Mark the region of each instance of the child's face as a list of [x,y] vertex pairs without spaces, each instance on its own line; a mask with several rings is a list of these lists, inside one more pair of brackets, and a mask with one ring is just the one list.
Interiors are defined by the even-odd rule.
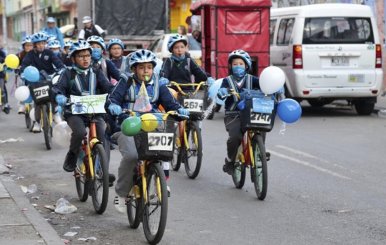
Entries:
[[57,52],[61,51],[60,50],[60,48],[50,48],[54,53]]
[[173,47],[172,52],[173,50],[173,54],[179,57],[185,54],[187,49],[186,45],[182,42],[178,42],[174,44]]
[[36,51],[41,52],[43,52],[46,46],[46,42],[44,41],[39,42],[35,43],[35,47]]
[[245,68],[245,62],[240,58],[234,58],[231,63],[232,67],[237,66],[241,66]]
[[99,44],[94,42],[95,43],[91,43],[90,46],[93,48],[98,48],[102,49],[102,48]]
[[122,56],[123,51],[120,45],[116,44],[115,44],[111,46],[109,51],[111,56],[113,57],[111,58],[118,58]]
[[153,64],[151,63],[141,63],[135,66],[137,67],[134,68],[134,72],[141,81],[146,81],[146,82],[150,81],[151,78],[153,74]]
[[91,54],[89,50],[82,50],[78,52],[72,58],[73,63],[75,63],[79,67],[83,69],[90,67],[91,63]]
[[25,43],[24,46],[24,51],[27,52],[31,51],[33,48],[33,44],[31,43]]

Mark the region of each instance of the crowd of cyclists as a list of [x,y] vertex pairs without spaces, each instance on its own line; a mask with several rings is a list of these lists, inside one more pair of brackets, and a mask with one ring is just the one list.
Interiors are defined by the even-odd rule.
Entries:
[[[174,110],[183,115],[189,115],[189,110],[180,105],[167,86],[171,81],[184,84],[206,81],[210,87],[214,80],[189,56],[187,40],[185,36],[177,34],[168,41],[168,48],[171,54],[157,70],[160,62],[150,50],[139,49],[124,57],[125,44],[119,39],[113,37],[107,44],[100,35],[91,35],[84,39],[64,42],[53,35],[49,29],[24,37],[21,43],[21,50],[17,55],[20,60],[20,67],[15,70],[16,75],[23,78],[23,72],[27,66],[34,66],[40,71],[42,80],[46,80],[54,75],[59,75],[59,80],[52,86],[53,102],[56,113],[60,113],[72,130],[70,145],[63,164],[63,169],[68,172],[72,172],[76,169],[78,156],[83,137],[87,133],[86,128],[88,118],[81,115],[74,115],[66,106],[71,95],[83,96],[87,95],[108,94],[105,107],[107,114],[98,116],[97,127],[98,138],[101,142],[110,141],[116,144],[122,156],[119,168],[115,188],[118,197],[114,200],[116,208],[120,211],[125,211],[125,201],[133,186],[133,171],[137,161],[137,151],[132,137],[125,136],[120,131],[120,124],[128,115],[122,112],[127,109],[132,110],[142,85],[145,85],[151,107],[148,112],[160,112],[160,104],[166,111]],[[242,139],[242,132],[239,119],[231,114],[227,115],[227,112],[239,110],[237,104],[245,95],[244,90],[259,89],[259,79],[250,74],[252,62],[248,53],[240,49],[230,53],[228,57],[229,76],[224,78],[218,92],[218,98],[225,100],[225,115],[224,124],[229,136],[227,142],[227,154],[223,167],[225,173],[232,174],[237,149]],[[41,130],[39,110],[35,107],[35,120],[31,131],[38,134]],[[163,162],[164,175],[169,178],[169,162]],[[20,101],[19,114],[25,114],[25,105]],[[109,179],[111,187],[115,181],[116,176],[110,173]],[[229,96],[229,90],[237,91],[241,96]],[[30,84],[26,79],[20,79],[26,85]],[[4,79],[2,75],[1,71],[0,79]],[[0,59],[4,59],[0,53]]]

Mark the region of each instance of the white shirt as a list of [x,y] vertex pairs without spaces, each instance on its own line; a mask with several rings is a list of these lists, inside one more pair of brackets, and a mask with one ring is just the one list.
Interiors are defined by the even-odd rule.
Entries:
[[[78,35],[78,39],[84,39],[85,33],[84,29],[85,28],[81,29]],[[101,33],[106,32],[98,25],[94,25],[99,34],[103,34]]]

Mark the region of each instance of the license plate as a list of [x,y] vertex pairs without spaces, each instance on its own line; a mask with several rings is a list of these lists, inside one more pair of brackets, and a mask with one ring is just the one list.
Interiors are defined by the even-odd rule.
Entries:
[[188,109],[189,111],[194,112],[201,112],[203,109],[203,100],[199,99],[184,99],[184,107]]
[[274,108],[274,100],[269,96],[264,96],[266,97],[257,98],[253,98],[252,100],[252,104],[253,112],[259,113],[263,113],[270,114]]
[[332,57],[331,60],[331,66],[349,66],[349,58],[347,57]]
[[256,113],[252,111],[251,110],[250,120],[251,124],[263,124],[267,125],[271,123],[272,114],[268,113]]
[[174,138],[174,134],[172,133],[148,133],[148,149],[151,151],[173,151]]
[[349,77],[349,82],[354,83],[364,83],[365,79],[364,78],[364,74],[350,74]]

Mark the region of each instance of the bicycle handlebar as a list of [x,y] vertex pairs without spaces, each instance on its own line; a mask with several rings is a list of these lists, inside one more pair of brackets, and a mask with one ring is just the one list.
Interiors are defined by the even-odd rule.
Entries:
[[175,86],[182,95],[186,95],[187,93],[183,91],[181,87],[196,87],[193,93],[197,93],[200,89],[203,85],[203,87],[208,86],[205,81],[203,81],[199,83],[191,83],[181,84],[174,81],[171,81],[169,85],[167,86],[170,87]]
[[[172,116],[175,116],[181,119],[185,120],[189,119],[189,116],[184,115],[179,113],[178,112],[173,110],[174,111],[169,111],[164,113]],[[128,114],[132,116],[135,115],[136,112],[129,109],[123,109],[122,112],[122,114]],[[161,111],[160,113],[162,113]]]

